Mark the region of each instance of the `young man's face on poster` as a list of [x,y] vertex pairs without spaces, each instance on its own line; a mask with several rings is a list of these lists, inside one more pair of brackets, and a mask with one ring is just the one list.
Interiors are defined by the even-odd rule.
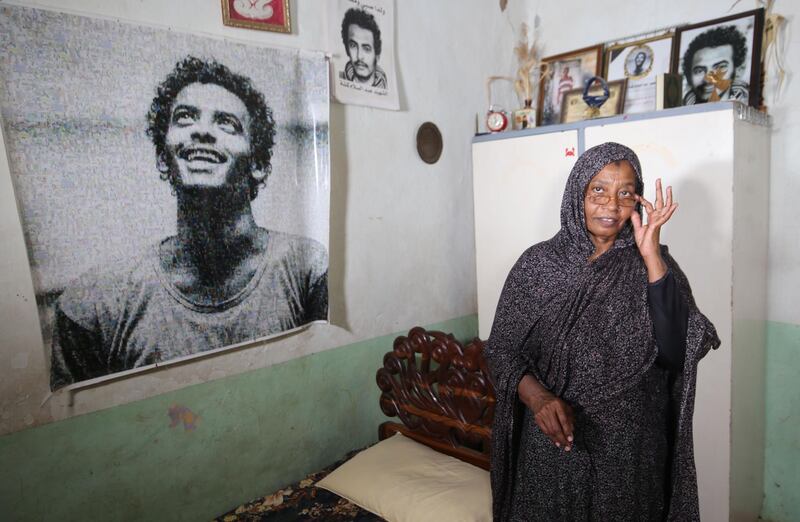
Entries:
[[177,171],[179,183],[183,187],[221,187],[234,182],[235,175],[248,167],[251,149],[249,130],[250,126],[250,116],[244,103],[237,95],[218,85],[213,84],[191,83],[180,91],[173,104],[166,139],[166,143],[171,165]]

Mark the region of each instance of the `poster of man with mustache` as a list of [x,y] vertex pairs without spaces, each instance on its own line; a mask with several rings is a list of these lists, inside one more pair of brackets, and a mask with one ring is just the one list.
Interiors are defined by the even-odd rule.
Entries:
[[330,24],[333,41],[334,93],[337,100],[343,103],[362,105],[395,110],[399,110],[393,43],[394,14],[392,0],[339,0],[337,10],[331,14]]

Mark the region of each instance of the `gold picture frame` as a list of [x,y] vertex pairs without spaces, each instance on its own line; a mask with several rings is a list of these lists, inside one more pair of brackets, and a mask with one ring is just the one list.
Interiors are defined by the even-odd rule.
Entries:
[[606,47],[603,72],[603,77],[608,81],[614,81],[622,79],[628,80],[623,113],[628,114],[647,112],[657,110],[656,93],[657,78],[662,74],[672,71],[672,59],[674,40],[674,33],[670,31],[663,34],[647,38],[619,43]]
[[537,105],[538,126],[559,123],[563,96],[566,91],[583,86],[584,82],[590,78],[599,75],[601,71],[603,45],[601,44],[543,58],[542,62],[545,72],[540,81]]
[[[611,45],[605,48],[605,56],[603,68],[603,77],[607,79],[609,71],[609,65],[613,60],[615,54],[629,50],[633,50],[636,48],[647,46],[661,40],[669,40],[667,55],[664,57],[667,63],[668,70],[662,71],[656,71],[657,74],[669,72],[672,67],[672,53],[674,34],[673,30],[656,36],[633,41],[628,41]],[[627,76],[635,79],[637,75],[628,73]],[[652,68],[652,60],[648,67]]]
[[227,26],[257,30],[284,33],[291,33],[291,16],[289,0],[259,0],[255,2],[248,0],[221,0],[223,24]]
[[[562,100],[562,104],[560,116],[560,123],[569,123],[591,119],[587,114],[589,107],[583,100],[583,89],[574,89],[565,93]],[[599,118],[614,116],[622,114],[627,84],[627,79],[607,82],[609,90],[609,98],[599,109],[599,113],[591,118]],[[589,92],[590,95],[599,95],[602,91],[602,87],[592,87]]]

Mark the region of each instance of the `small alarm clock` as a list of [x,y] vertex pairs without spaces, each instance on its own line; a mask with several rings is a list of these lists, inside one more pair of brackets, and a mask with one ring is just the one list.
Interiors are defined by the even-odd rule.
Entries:
[[508,126],[508,117],[502,109],[492,106],[488,110],[486,117],[486,127],[491,132],[503,132]]

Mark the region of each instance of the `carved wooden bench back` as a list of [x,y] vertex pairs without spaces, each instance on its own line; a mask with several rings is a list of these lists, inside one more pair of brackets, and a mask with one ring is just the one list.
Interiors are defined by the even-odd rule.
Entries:
[[440,451],[489,470],[489,458],[492,420],[494,415],[495,395],[486,363],[482,355],[483,342],[477,339],[463,346],[451,334],[415,327],[406,335],[395,339],[393,350],[384,356],[383,367],[377,371],[376,380],[381,391],[380,404],[382,410],[387,416],[399,418],[403,423],[387,422],[380,426],[379,435],[381,439],[398,432]]

